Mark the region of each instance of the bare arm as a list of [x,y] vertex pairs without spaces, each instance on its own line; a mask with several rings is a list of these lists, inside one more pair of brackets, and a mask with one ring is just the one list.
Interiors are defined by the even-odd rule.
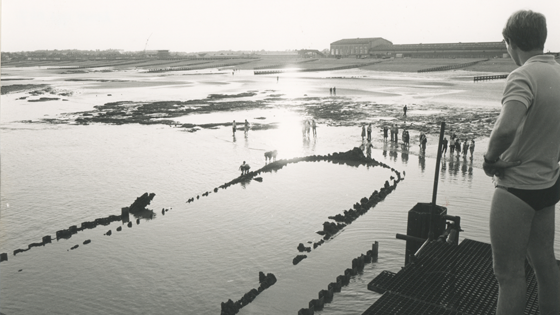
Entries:
[[507,101],[504,105],[491,134],[486,155],[485,155],[488,160],[495,160],[505,151],[506,151],[513,142],[516,132],[524,117],[527,111],[526,105],[518,101]]
[[504,177],[504,169],[514,166],[519,165],[522,161],[508,161],[497,160],[501,154],[509,148],[513,142],[518,128],[522,121],[527,111],[526,105],[518,101],[507,101],[504,105],[491,134],[485,159],[492,161],[498,161],[494,163],[488,163],[484,162],[483,169],[488,176],[493,176]]

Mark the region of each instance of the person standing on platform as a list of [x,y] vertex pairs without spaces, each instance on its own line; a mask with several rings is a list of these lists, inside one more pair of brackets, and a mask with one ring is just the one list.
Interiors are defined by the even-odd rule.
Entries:
[[523,314],[526,307],[526,282],[525,265],[526,259],[533,268],[537,281],[539,314],[560,314],[560,274],[555,255],[555,205],[560,199],[560,170],[559,166],[560,146],[560,67],[553,55],[543,54],[547,34],[546,19],[542,14],[523,10],[514,13],[510,16],[502,33],[509,55],[518,67],[508,75],[501,102],[502,108],[490,136],[482,167],[487,175],[492,177],[495,187],[491,203],[489,224],[494,273],[498,283],[497,315]]

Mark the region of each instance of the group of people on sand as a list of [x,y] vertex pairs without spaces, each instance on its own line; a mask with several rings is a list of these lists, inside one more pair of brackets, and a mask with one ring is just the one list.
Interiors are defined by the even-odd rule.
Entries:
[[[232,127],[233,134],[235,135],[237,129],[237,125],[235,120],[233,120]],[[245,119],[244,126],[244,132],[247,132],[249,129],[249,124],[247,120],[248,119]]]
[[307,136],[309,136],[312,131],[313,136],[316,136],[317,134],[316,130],[317,126],[316,121],[313,119],[307,119],[303,121],[302,126],[302,133],[304,137]]
[[470,151],[470,158],[473,159],[473,155],[475,147],[475,140],[471,139],[470,141],[465,137],[462,142],[453,132],[449,142],[445,136],[442,142],[441,149],[443,155],[446,155],[448,145],[449,143],[450,156],[452,157],[456,151],[457,159],[462,154],[465,159]]
[[[390,128],[386,125],[383,126],[383,134],[384,142],[388,141],[389,132],[391,137],[390,143],[391,142],[398,143],[399,135],[399,128],[397,124],[393,123]],[[410,136],[408,130],[404,127],[401,134],[401,138],[405,147],[409,147],[410,140]]]

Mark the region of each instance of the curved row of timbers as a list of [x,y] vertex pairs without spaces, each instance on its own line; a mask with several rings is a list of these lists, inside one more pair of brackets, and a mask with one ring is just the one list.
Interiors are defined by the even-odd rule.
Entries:
[[[399,182],[404,179],[399,172],[387,165],[366,157],[361,149],[355,148],[350,151],[330,154],[324,156],[316,155],[272,162],[257,171],[250,172],[218,187],[223,189],[238,183],[253,180],[262,181],[262,177],[256,177],[263,172],[269,172],[278,170],[290,163],[295,163],[303,161],[326,161],[347,164],[356,166],[360,165],[379,166],[391,169],[397,177],[391,176],[392,185],[387,180],[382,188],[374,191],[369,197],[364,197],[351,208],[328,218],[337,222],[323,222],[323,230],[316,232],[324,237],[318,242],[312,244],[314,250],[341,231],[345,227],[372,208],[394,190]],[[325,303],[332,302],[334,292],[341,292],[341,287],[349,284],[350,278],[364,269],[365,263],[376,262],[378,254],[378,242],[374,242],[371,250],[352,260],[352,267],[345,270],[344,274],[337,277],[335,282],[329,283],[328,289],[319,291],[318,299],[314,299],[309,302],[309,308],[301,308],[297,315],[313,314],[315,310],[321,310]],[[252,289],[241,299],[234,303],[230,298],[227,302],[222,302],[221,315],[237,314],[241,308],[254,300],[261,291]],[[311,252],[311,247],[307,247],[301,242],[296,248],[301,252]],[[308,255],[297,255],[293,260],[293,265],[296,265]],[[196,198],[192,197],[186,202],[193,202]],[[208,196],[209,192],[205,192],[202,196]],[[215,188],[213,192],[217,192],[219,188]],[[200,198],[199,194],[196,199]]]
[[[324,237],[318,242],[313,244],[314,249],[321,245],[327,240],[339,233],[346,225],[351,223],[381,201],[396,188],[398,182],[404,179],[399,172],[385,164],[365,156],[362,150],[357,147],[349,151],[323,155],[316,155],[271,162],[260,169],[243,175],[214,189],[214,193],[217,193],[219,188],[225,189],[232,185],[253,180],[262,181],[262,177],[256,177],[263,172],[276,171],[291,163],[306,161],[325,161],[356,166],[360,165],[379,166],[390,169],[394,172],[397,177],[391,176],[392,185],[387,181],[379,191],[375,190],[369,198],[364,197],[351,208],[328,218],[337,222],[323,222],[323,230],[316,232]],[[121,215],[113,215],[91,221],[83,222],[80,227],[72,226],[67,229],[56,231],[56,237],[57,241],[62,238],[67,239],[78,232],[87,229],[92,229],[100,225],[106,226],[115,221],[127,222],[128,227],[132,227],[132,223],[129,219],[129,212],[136,217],[136,223],[140,224],[140,218],[151,219],[155,218],[155,213],[151,210],[146,208],[154,197],[154,193],[146,193],[136,199],[130,207],[122,208]],[[300,310],[299,314],[313,314],[314,310],[322,309],[323,305],[332,301],[333,293],[340,292],[341,287],[348,284],[351,276],[356,275],[358,271],[363,270],[364,264],[373,261],[377,261],[377,241],[368,253],[357,258],[352,261],[352,268],[347,269],[344,274],[338,277],[336,282],[330,283],[327,290],[321,290],[318,298],[309,302],[309,308]],[[265,289],[277,282],[276,277],[270,273],[265,275],[260,271],[259,275],[260,289],[252,289],[236,302],[230,300],[222,304],[222,315],[235,314],[244,306],[251,302]],[[51,242],[51,235],[46,235],[41,243],[31,243],[27,249],[18,249],[14,251],[14,255],[38,246],[43,246]],[[300,243],[296,248],[301,252],[311,252],[311,248]],[[298,264],[307,255],[298,255],[293,260],[294,265]],[[8,259],[6,253],[1,253],[0,262]],[[103,235],[111,236],[112,231],[110,230]],[[187,203],[194,202],[194,197],[188,199]],[[207,196],[212,192],[208,191],[201,196]],[[162,214],[170,210],[162,208]],[[115,231],[121,231],[123,227],[119,226]],[[89,244],[92,240],[86,240],[83,244]],[[75,245],[71,249],[76,249],[80,245]],[[201,197],[197,194],[196,199]]]

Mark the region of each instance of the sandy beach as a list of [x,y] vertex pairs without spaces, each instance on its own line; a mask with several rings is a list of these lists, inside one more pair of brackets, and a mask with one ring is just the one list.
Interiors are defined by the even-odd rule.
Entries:
[[[473,83],[473,76],[491,73],[468,70],[432,73],[375,70],[385,62],[360,68],[254,75],[254,67],[280,64],[274,59],[230,66],[150,73],[150,68],[196,63],[176,61],[109,66],[100,62],[88,62],[89,68],[71,69],[72,64],[39,63],[32,67],[2,65],[2,139],[2,218],[0,222],[0,251],[10,255],[2,264],[2,313],[41,314],[46,306],[55,313],[71,314],[79,301],[84,315],[105,311],[120,314],[145,312],[179,314],[186,308],[198,314],[215,314],[228,299],[236,300],[258,285],[259,271],[275,274],[278,281],[239,313],[294,314],[351,265],[351,260],[370,249],[374,241],[380,241],[380,260],[354,277],[321,314],[343,315],[350,309],[363,311],[378,297],[364,286],[381,271],[402,268],[404,242],[394,239],[394,233],[405,233],[406,212],[417,202],[430,201],[439,126],[443,121],[459,135],[477,140],[474,159],[446,156],[442,163],[439,204],[447,206],[452,214],[462,216],[463,237],[488,241],[486,223],[491,184],[478,167],[490,131],[500,109],[499,100],[504,80]],[[239,165],[245,160],[255,171],[265,166],[264,152],[277,150],[279,160],[311,156],[327,156],[361,147],[364,154],[406,175],[389,196],[294,265],[300,243],[310,246],[322,239],[318,232],[333,218],[397,177],[390,169],[368,165],[348,165],[310,159],[258,175],[262,180],[239,181]],[[110,219],[144,193],[156,193],[151,205],[155,218],[140,218],[129,225]],[[42,246],[28,246],[60,230],[103,218],[98,226]],[[383,141],[382,126],[396,124],[411,131],[411,148]],[[402,60],[389,61],[385,66],[409,70],[448,64],[456,60]],[[298,63],[307,69],[327,69],[367,61],[336,59]],[[313,118],[317,123],[317,136],[302,134],[302,122]],[[372,141],[361,141],[361,125],[372,123]],[[418,137],[421,131],[428,134],[426,154],[419,154]],[[233,119],[238,123],[238,132],[232,133]],[[250,124],[247,132],[242,131],[244,119]],[[222,60],[210,64],[225,66]],[[408,106],[406,118],[401,108]]]

